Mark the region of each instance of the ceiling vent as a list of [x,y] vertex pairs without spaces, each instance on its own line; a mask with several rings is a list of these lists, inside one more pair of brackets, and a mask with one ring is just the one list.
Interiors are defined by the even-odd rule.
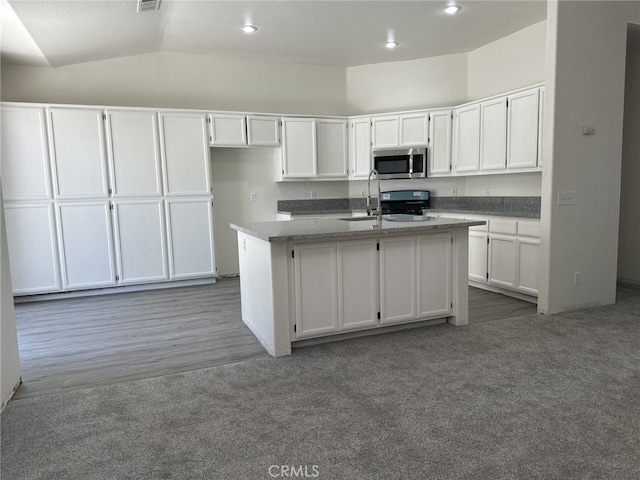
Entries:
[[138,0],[137,5],[137,12],[139,13],[145,11],[147,11],[158,10],[160,5],[160,0]]

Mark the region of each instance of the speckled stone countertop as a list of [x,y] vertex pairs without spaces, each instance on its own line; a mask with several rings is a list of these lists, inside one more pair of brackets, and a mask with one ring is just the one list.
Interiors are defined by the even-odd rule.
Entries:
[[[430,197],[431,211],[446,213],[462,213],[493,216],[504,216],[530,218],[540,218],[540,197],[517,197],[513,196],[497,197]],[[282,200],[277,202],[278,213],[297,215],[315,215],[339,213],[348,214],[355,210],[361,211],[366,209],[366,198],[340,198],[334,199]]]
[[294,240],[319,239],[358,236],[365,236],[391,234],[407,232],[415,234],[436,229],[444,229],[482,225],[485,221],[476,221],[430,217],[426,221],[400,222],[383,220],[381,227],[377,227],[375,218],[368,219],[363,221],[348,221],[337,219],[297,219],[289,221],[255,222],[231,224],[231,228],[269,242],[276,242]]

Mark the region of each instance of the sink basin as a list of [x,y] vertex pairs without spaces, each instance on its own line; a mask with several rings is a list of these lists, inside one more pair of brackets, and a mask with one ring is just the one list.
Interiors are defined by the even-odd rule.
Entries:
[[352,216],[354,217],[350,217],[340,218],[340,220],[347,221],[375,221],[377,217],[367,216]]

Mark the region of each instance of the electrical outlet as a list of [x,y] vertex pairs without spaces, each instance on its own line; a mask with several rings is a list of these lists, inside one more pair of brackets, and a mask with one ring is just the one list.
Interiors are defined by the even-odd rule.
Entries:
[[250,201],[252,202],[256,202],[257,200],[257,193],[255,192],[251,192],[250,195]]
[[576,203],[576,192],[574,191],[562,191],[558,192],[558,198],[557,202],[558,206],[569,205],[575,205]]
[[451,191],[452,196],[457,196],[457,188],[455,187],[453,187]]
[[317,197],[317,195],[316,190],[311,190],[310,193],[310,198],[312,199],[316,199]]
[[581,283],[581,272],[577,271],[575,271],[573,277],[573,284],[576,285]]

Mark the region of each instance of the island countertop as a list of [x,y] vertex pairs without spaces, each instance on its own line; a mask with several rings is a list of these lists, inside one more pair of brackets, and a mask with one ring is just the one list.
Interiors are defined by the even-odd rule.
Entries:
[[278,242],[294,240],[300,240],[357,236],[365,236],[385,234],[408,233],[417,233],[426,232],[437,229],[444,229],[466,227],[485,224],[485,221],[475,221],[463,219],[454,219],[443,217],[430,217],[424,221],[411,221],[403,222],[386,220],[383,215],[382,227],[376,227],[376,219],[358,220],[326,219],[297,219],[286,221],[251,222],[231,224],[231,228],[268,242]]

